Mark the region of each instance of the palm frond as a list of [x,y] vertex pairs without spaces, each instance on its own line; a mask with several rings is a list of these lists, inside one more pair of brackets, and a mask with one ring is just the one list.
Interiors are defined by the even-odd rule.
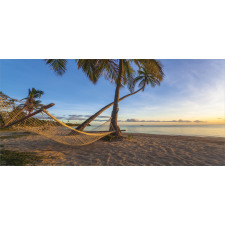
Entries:
[[125,86],[126,85],[128,80],[130,79],[132,82],[134,78],[134,69],[133,69],[129,60],[123,60],[123,67],[122,82]]
[[138,86],[144,90],[147,85],[151,85],[153,87],[157,86],[155,85],[160,85],[160,84],[164,77],[164,75],[161,63],[157,60],[151,59],[145,60],[135,60],[134,63],[139,66],[138,75],[134,80],[135,84],[139,82]]
[[48,64],[50,66],[51,70],[52,70],[58,74],[58,75],[62,75],[64,74],[66,70],[67,60],[65,59],[45,59],[47,65]]
[[82,70],[93,83],[96,83],[100,77],[100,76],[104,76],[106,79],[111,81],[112,83],[115,80],[118,74],[118,67],[115,61],[116,60],[106,59],[78,59],[74,61],[76,61],[78,68]]

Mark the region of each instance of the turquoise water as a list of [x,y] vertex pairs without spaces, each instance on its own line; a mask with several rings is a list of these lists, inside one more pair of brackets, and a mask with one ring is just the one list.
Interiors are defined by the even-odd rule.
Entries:
[[[120,125],[121,130],[126,130],[127,133],[141,133],[152,134],[173,135],[196,136],[202,136],[221,137],[225,137],[225,125],[146,125],[142,126],[138,125]],[[93,125],[86,130],[93,129],[94,127]]]

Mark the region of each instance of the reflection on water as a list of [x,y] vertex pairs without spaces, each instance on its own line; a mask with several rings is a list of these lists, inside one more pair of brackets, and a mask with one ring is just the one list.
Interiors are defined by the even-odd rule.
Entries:
[[[143,125],[145,126],[137,125],[120,125],[121,130],[126,130],[126,132],[131,133],[141,133],[154,134],[175,135],[197,136],[206,136],[221,137],[225,137],[225,125]],[[94,126],[92,126],[85,130],[90,130],[94,128]]]
[[223,125],[151,125],[153,126],[148,125],[146,126],[123,126],[119,127],[126,130],[126,132],[142,133],[157,134],[174,135],[201,136],[204,136],[225,137],[225,126]]

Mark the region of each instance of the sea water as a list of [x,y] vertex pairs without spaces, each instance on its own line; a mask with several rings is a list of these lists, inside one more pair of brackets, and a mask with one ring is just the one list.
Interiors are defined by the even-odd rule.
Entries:
[[[199,136],[206,137],[204,136],[215,137],[225,137],[225,125],[119,125],[121,130],[126,130],[127,133],[144,133],[149,134],[170,135],[175,135],[194,136]],[[91,130],[95,128],[95,126],[91,126],[84,130]]]
[[143,125],[145,126],[138,125],[140,126],[134,125],[121,125],[120,128],[122,130],[126,130],[126,132],[131,133],[142,133],[153,134],[174,135],[197,136],[204,136],[221,137],[225,137],[225,125]]
[[[179,135],[188,136],[217,137],[225,137],[225,124],[223,125],[119,125],[120,129],[122,130],[126,130],[125,133],[143,133],[149,134],[170,135]],[[89,131],[94,130],[99,131],[101,130],[106,131],[108,130],[108,126],[103,127],[99,127],[99,129],[97,129],[99,125],[98,126],[94,125],[85,128],[85,131]],[[0,131],[0,133],[1,133],[5,131]]]

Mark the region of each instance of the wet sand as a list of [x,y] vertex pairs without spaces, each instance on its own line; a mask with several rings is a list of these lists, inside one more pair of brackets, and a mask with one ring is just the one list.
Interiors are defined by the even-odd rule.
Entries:
[[[114,141],[110,142],[100,140],[92,144],[84,146],[74,146],[64,145],[38,135],[31,135],[23,136],[23,133],[5,132],[0,134],[1,138],[0,141],[5,150],[19,151],[24,152],[36,152],[38,155],[46,157],[37,164],[43,166],[48,166],[52,165],[61,166],[70,166],[74,165],[79,166],[225,166],[225,138],[206,137],[177,136],[142,134],[129,134],[134,137],[131,139],[125,139],[121,141]],[[16,135],[21,134],[21,137],[13,138],[4,138],[3,136]],[[128,134],[124,134],[125,138]]]

